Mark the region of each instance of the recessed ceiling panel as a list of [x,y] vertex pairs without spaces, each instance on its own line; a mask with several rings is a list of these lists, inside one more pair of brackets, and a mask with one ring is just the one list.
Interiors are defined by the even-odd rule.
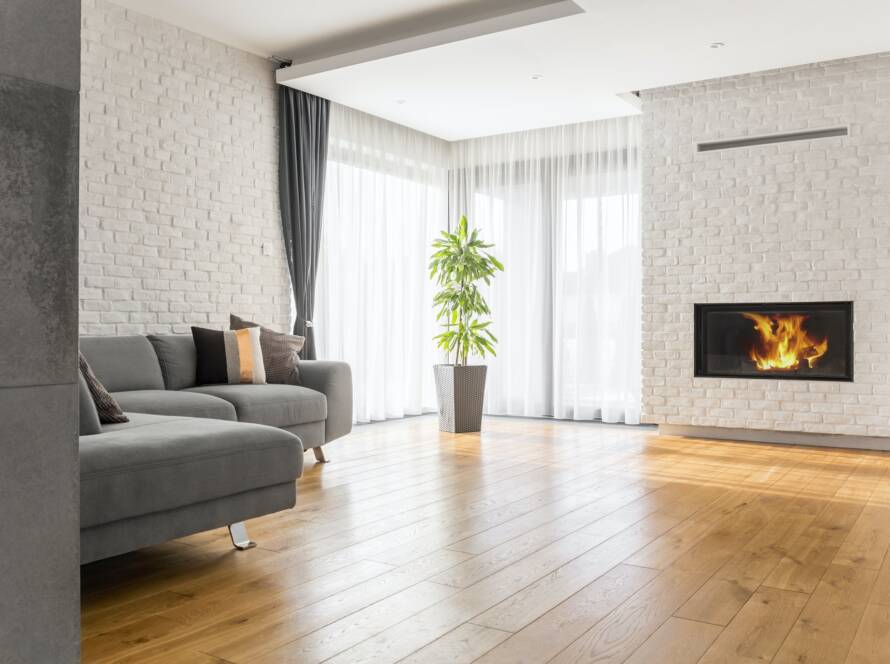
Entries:
[[[628,91],[890,50],[890,2],[883,0],[744,0],[576,0],[585,13],[344,67],[292,80],[290,85],[450,140],[635,113],[637,109],[619,96]],[[118,0],[121,4],[256,53],[320,57],[342,51],[345,43],[361,44],[360,34],[379,36],[394,26],[422,26],[424,12],[433,17],[472,8],[473,3],[442,0],[390,0],[383,2],[328,0],[322,3],[286,0],[215,0]]]

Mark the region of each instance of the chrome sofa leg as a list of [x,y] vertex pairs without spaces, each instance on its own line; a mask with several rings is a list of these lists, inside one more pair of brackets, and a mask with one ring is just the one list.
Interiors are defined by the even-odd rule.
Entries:
[[317,462],[322,463],[326,463],[327,461],[322,445],[317,447],[313,448],[314,455]]
[[228,526],[229,533],[234,547],[239,550],[245,550],[256,547],[256,543],[250,540],[244,522],[238,522]]

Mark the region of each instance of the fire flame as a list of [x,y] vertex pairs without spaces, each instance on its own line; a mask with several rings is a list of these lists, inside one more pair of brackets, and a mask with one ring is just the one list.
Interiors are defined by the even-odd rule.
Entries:
[[827,337],[819,341],[810,336],[804,328],[804,323],[809,316],[799,314],[779,315],[767,315],[745,312],[742,316],[754,322],[754,326],[760,337],[760,344],[749,349],[749,357],[760,371],[779,370],[795,370],[799,368],[801,360],[805,360],[810,368],[814,367],[818,361],[828,351],[828,341]]

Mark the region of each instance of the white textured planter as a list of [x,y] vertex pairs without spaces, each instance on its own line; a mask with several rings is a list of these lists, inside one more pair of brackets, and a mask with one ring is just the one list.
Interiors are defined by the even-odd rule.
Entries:
[[477,432],[481,431],[481,424],[487,366],[483,365],[435,365],[434,369],[439,407],[439,427],[441,431],[454,433]]

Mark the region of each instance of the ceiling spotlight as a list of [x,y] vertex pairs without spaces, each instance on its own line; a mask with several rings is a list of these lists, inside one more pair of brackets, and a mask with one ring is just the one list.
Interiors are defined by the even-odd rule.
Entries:
[[710,48],[713,49],[717,49],[721,48],[725,46],[725,42],[714,42],[710,44]]
[[405,99],[397,99],[396,102],[396,104],[401,105],[405,104],[407,100]]
[[531,75],[531,80],[539,80],[543,78],[543,74],[537,73]]

